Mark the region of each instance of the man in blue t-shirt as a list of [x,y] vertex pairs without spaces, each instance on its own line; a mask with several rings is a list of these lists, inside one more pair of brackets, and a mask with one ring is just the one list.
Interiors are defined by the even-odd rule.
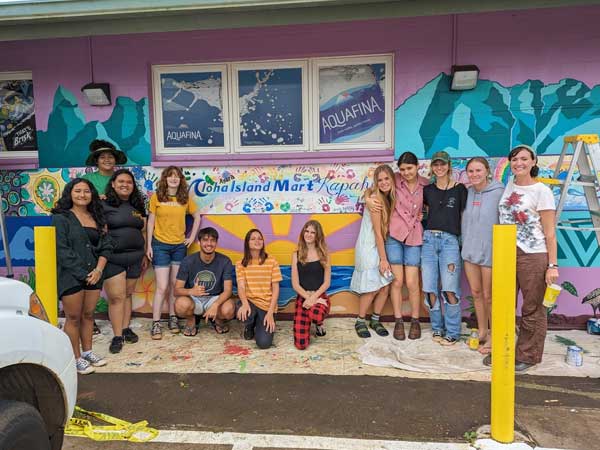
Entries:
[[231,299],[233,283],[232,279],[233,271],[233,266],[230,258],[216,251],[218,240],[218,231],[211,227],[205,227],[199,231],[198,236],[200,251],[184,258],[180,265],[174,291],[176,297],[175,310],[178,316],[185,319],[186,323],[183,334],[187,336],[194,336],[198,333],[195,324],[195,316],[203,316],[206,322],[210,322],[217,333],[222,334],[229,332],[229,328],[226,322],[234,317],[235,309],[235,302]]

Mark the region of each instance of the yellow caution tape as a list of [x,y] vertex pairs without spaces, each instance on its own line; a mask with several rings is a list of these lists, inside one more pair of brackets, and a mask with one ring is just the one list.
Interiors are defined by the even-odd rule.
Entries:
[[159,430],[148,427],[148,422],[144,420],[139,422],[133,423],[123,420],[101,413],[88,411],[76,406],[74,411],[80,414],[89,416],[110,424],[101,426],[92,424],[90,420],[72,417],[65,430],[65,434],[69,436],[76,436],[87,437],[96,441],[127,441],[139,443],[151,441],[158,436]]

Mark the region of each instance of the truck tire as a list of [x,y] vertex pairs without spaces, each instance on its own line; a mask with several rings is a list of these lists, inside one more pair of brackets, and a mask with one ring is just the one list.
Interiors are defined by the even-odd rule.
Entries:
[[44,421],[38,411],[32,406],[23,402],[0,400],[0,450],[19,450],[23,449],[32,450],[50,450],[50,443]]

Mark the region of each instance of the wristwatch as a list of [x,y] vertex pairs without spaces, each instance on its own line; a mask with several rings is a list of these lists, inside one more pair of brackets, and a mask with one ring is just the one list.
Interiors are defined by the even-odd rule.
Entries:
[[552,269],[553,268],[558,269],[559,266],[557,264],[549,263],[547,267],[548,269]]

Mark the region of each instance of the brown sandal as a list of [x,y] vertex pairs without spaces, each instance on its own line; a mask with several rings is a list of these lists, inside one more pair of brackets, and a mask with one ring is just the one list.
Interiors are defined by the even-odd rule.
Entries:
[[396,319],[393,333],[393,337],[397,340],[404,340],[406,339],[404,327],[404,323],[402,319]]
[[411,325],[409,333],[408,338],[412,340],[419,339],[421,338],[421,330],[420,326],[419,319],[415,318],[411,318]]

